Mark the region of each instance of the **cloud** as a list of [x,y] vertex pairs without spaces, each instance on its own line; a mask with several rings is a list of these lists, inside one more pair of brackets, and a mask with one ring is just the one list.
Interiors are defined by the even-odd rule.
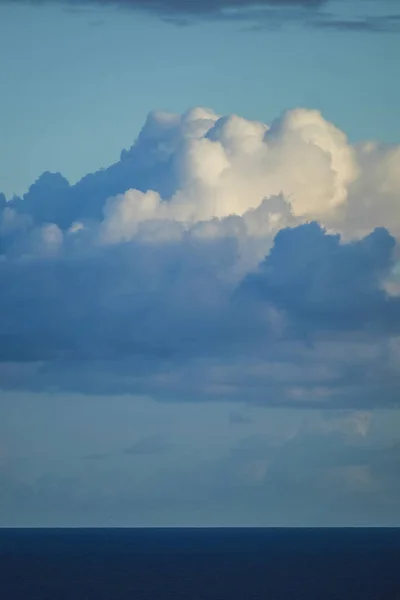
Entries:
[[316,27],[328,30],[334,30],[346,32],[371,33],[398,33],[400,29],[400,14],[387,14],[385,15],[373,15],[375,16],[364,15],[351,19],[345,19],[336,17],[332,15],[324,18],[317,18],[314,23]]
[[[341,6],[329,0],[205,0],[201,2],[194,2],[190,0],[43,0],[41,4],[59,3],[71,11],[78,12],[84,11],[91,7],[111,7],[136,11],[154,15],[178,26],[186,26],[203,20],[216,20],[241,23],[248,23],[252,30],[275,29],[286,24],[304,25],[329,30],[360,32],[398,32],[400,25],[400,15],[396,13],[392,14],[376,14],[376,10],[371,10],[372,0],[359,0],[355,3],[356,15],[351,19],[341,10]],[[32,0],[0,0],[0,4],[37,4]]]
[[22,198],[0,199],[0,384],[3,389],[72,390],[89,392],[150,394],[159,399],[229,398],[271,405],[321,406],[346,409],[397,404],[400,395],[399,308],[400,169],[400,147],[368,142],[352,147],[343,133],[314,110],[298,109],[287,112],[268,125],[234,116],[219,117],[211,109],[195,108],[181,115],[152,111],[135,143],[113,166],[85,177],[73,187],[59,174],[43,174]]
[[321,486],[332,489],[339,480],[347,489],[343,491],[351,492],[363,486],[373,484],[372,479],[379,475],[376,465],[387,461],[386,456],[395,454],[395,446],[377,448],[372,445],[365,430],[360,431],[354,424],[364,422],[367,413],[358,411],[348,411],[346,420],[341,417],[339,412],[328,418],[330,422],[332,418],[336,425],[328,429],[326,416],[310,419],[289,436],[280,438],[264,434],[253,435],[242,439],[231,451],[226,466],[230,476],[236,473],[243,482],[243,474],[247,473],[254,484],[268,486],[280,485],[287,486],[301,486],[308,484],[316,490]]
[[[71,5],[72,7],[81,6],[108,4],[112,6],[124,7],[155,14],[165,17],[185,18],[190,17],[223,17],[228,18],[237,14],[247,17],[254,9],[263,10],[274,8],[289,8],[316,9],[326,4],[327,0],[210,0],[205,0],[201,3],[184,0],[107,0],[103,3],[98,0],[65,0],[64,4]],[[28,3],[32,0],[14,0],[14,3]],[[10,0],[2,0],[5,4]]]
[[364,437],[368,435],[372,419],[372,413],[368,411],[333,411],[323,413],[323,420],[319,425],[320,431],[332,431],[339,430],[348,435],[360,435]]
[[[351,420],[355,423],[365,420],[365,413],[347,411],[347,424],[343,420],[343,412],[330,413],[328,420],[324,414],[308,415],[303,426],[286,438],[272,438],[267,434],[247,436],[234,445],[228,455],[208,472],[208,484],[216,496],[219,492],[226,502],[232,497],[240,504],[250,507],[252,515],[257,515],[258,523],[303,525],[363,525],[374,523],[396,523],[398,519],[398,506],[399,488],[396,476],[399,461],[398,444],[373,441],[369,433],[360,432],[355,428],[351,431],[348,424]],[[328,431],[326,427],[327,421],[336,421],[336,428]]]
[[[8,455],[4,465],[0,464],[0,522],[9,526],[69,525],[160,526],[198,525],[313,526],[397,525],[399,521],[399,444],[397,411],[270,411],[249,407],[246,412],[253,416],[253,424],[231,428],[226,421],[230,412],[239,410],[234,404],[191,406],[159,405],[135,398],[90,398],[69,396],[6,394],[9,426],[3,422],[6,441],[12,428],[19,432],[7,443]],[[99,451],[106,446],[113,448],[106,459],[96,463],[81,460],[89,446],[95,449]],[[42,434],[49,423],[53,424],[50,439]],[[50,455],[47,448],[52,441],[58,444]],[[122,455],[132,444],[135,454]],[[168,450],[161,449],[165,441],[174,444]],[[370,421],[368,431],[358,425]],[[43,423],[43,409],[45,405],[49,407]],[[154,427],[154,418],[159,423],[157,436]],[[392,423],[392,432],[388,432],[388,422]],[[86,436],[80,436],[83,426]],[[68,442],[76,438],[72,447]]]
[[283,229],[276,235],[273,248],[256,272],[246,276],[239,289],[239,294],[253,296],[282,310],[303,328],[323,330],[327,328],[335,330],[342,329],[359,330],[365,328],[375,328],[398,332],[400,325],[400,298],[389,295],[381,286],[395,264],[394,251],[396,242],[386,229],[380,228],[360,240],[341,245],[339,235],[329,235],[316,222],[289,229]]

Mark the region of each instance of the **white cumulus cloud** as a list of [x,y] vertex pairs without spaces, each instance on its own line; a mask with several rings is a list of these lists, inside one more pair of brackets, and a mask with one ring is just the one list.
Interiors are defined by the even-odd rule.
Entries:
[[317,111],[300,108],[286,112],[269,125],[235,116],[218,116],[211,109],[195,108],[181,115],[157,111],[150,113],[134,145],[121,153],[120,161],[71,185],[59,174],[43,173],[23,197],[0,202],[0,296],[1,386],[16,386],[15,365],[30,362],[40,367],[21,371],[20,385],[42,388],[51,385],[84,389],[134,391],[168,397],[230,396],[275,404],[318,405],[357,409],[381,402],[391,406],[399,396],[398,353],[400,314],[398,287],[400,220],[400,147],[368,142],[353,146],[344,134]]

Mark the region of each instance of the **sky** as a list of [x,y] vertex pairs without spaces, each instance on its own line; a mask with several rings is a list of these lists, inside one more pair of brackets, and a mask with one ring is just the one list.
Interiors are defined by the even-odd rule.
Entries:
[[46,1],[0,0],[0,526],[400,526],[400,408],[400,86],[397,67],[400,56],[400,13],[397,1],[261,0],[256,6],[246,0],[207,0],[200,4],[176,0]]

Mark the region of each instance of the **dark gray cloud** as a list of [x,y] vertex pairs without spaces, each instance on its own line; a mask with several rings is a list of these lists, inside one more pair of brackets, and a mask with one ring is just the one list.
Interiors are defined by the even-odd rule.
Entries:
[[[72,6],[87,6],[91,4],[102,6],[103,5],[111,5],[129,8],[162,15],[164,16],[171,15],[173,16],[210,15],[210,16],[223,14],[227,11],[236,10],[247,11],[256,8],[296,7],[314,9],[322,6],[327,3],[327,0],[215,0],[204,0],[201,2],[194,2],[191,0],[66,0],[62,3]],[[1,0],[5,3],[14,3],[18,4],[29,3],[33,3],[33,0]],[[41,3],[47,3],[45,0]]]
[[230,9],[246,10],[256,7],[296,7],[313,8],[321,6],[325,4],[327,0],[205,0],[202,2],[193,2],[189,0],[119,0],[121,4],[139,8],[143,10],[164,13],[191,14],[217,14]]
[[382,289],[382,283],[394,265],[394,252],[396,241],[385,228],[376,229],[363,239],[342,245],[339,235],[329,235],[316,222],[290,229],[281,230],[276,236],[272,250],[256,273],[247,275],[240,288],[237,296],[254,297],[264,302],[269,302],[286,312],[300,329],[343,329],[358,330],[364,328],[398,331],[400,327],[400,298],[392,297]]
[[343,19],[333,16],[322,18],[316,18],[313,24],[314,26],[322,29],[364,33],[364,32],[375,33],[381,33],[385,32],[390,33],[398,33],[400,30],[400,14],[387,14],[389,15],[373,16],[362,16],[358,18],[350,19]]
[[[286,230],[277,236],[272,250],[257,272],[246,277],[236,292],[234,287],[222,284],[217,275],[235,260],[237,246],[230,239],[210,242],[192,241],[163,245],[126,244],[100,251],[89,257],[4,262],[0,264],[0,355],[2,360],[1,387],[37,389],[59,388],[98,393],[151,393],[160,398],[202,399],[214,393],[271,404],[297,404],[295,389],[302,388],[302,404],[313,403],[313,391],[325,386],[338,407],[394,403],[399,396],[399,374],[387,361],[387,351],[371,356],[354,353],[345,362],[329,356],[320,358],[319,339],[341,345],[345,353],[354,335],[363,343],[380,347],[389,331],[396,333],[400,323],[399,299],[389,297],[380,287],[391,263],[394,244],[387,231],[379,230],[356,243],[341,244],[337,236],[327,235],[316,223]],[[262,317],[266,308],[279,311],[289,325],[280,341]],[[206,384],[218,364],[223,367],[215,382],[216,392],[209,392]],[[281,396],[285,387],[294,388],[294,398]],[[312,343],[309,351],[303,342]]]
[[[34,0],[0,0],[0,4],[35,4],[60,3],[66,6],[70,10],[79,11],[91,6],[96,7],[109,6],[153,14],[179,26],[184,26],[192,23],[200,19],[207,19],[253,23],[253,29],[277,28],[286,23],[307,23],[313,27],[333,30],[367,32],[398,32],[400,27],[399,14],[379,15],[369,13],[372,0],[355,0],[354,6],[358,6],[358,13],[353,19],[349,19],[340,14],[340,8],[328,0],[206,0],[200,2],[189,0],[42,0],[38,2]],[[332,4],[338,13],[328,12]]]

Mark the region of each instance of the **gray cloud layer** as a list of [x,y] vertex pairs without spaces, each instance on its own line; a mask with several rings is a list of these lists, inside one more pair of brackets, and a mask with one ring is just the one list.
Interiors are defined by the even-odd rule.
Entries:
[[[38,4],[54,3],[60,3],[76,9],[92,6],[98,7],[107,6],[130,9],[155,15],[179,25],[187,25],[200,19],[216,19],[228,21],[247,22],[252,24],[258,29],[281,26],[286,23],[297,23],[308,24],[317,28],[359,32],[398,32],[400,27],[400,15],[396,13],[378,15],[370,14],[371,0],[356,0],[355,5],[359,7],[357,14],[351,18],[332,10],[339,10],[337,6],[328,0],[257,0],[204,0],[200,2],[188,0],[43,0]],[[0,0],[1,4],[37,4],[34,0]]]
[[[116,447],[114,456],[107,453],[87,455],[96,462],[74,462],[75,447],[64,446],[63,437],[71,440],[69,428],[62,434],[65,425],[54,423],[62,447],[53,447],[63,457],[46,464],[19,464],[11,459],[0,464],[0,482],[2,486],[0,524],[35,525],[160,525],[300,525],[395,526],[399,521],[399,444],[387,436],[387,430],[373,433],[375,417],[368,413],[342,411],[325,418],[316,412],[299,417],[299,411],[292,411],[293,425],[280,430],[275,411],[263,414],[270,427],[264,422],[255,434],[252,425],[236,428],[241,434],[212,452],[204,452],[205,447],[215,444],[215,435],[224,438],[217,415],[212,411],[198,429],[197,419],[179,421],[175,458],[163,448],[168,437],[152,435],[141,438],[132,447],[131,456],[122,457],[120,446]],[[101,408],[100,430],[108,441],[105,432],[117,424],[119,435],[132,427],[131,421],[124,429],[120,415],[115,419],[115,407],[107,401],[108,411]],[[73,412],[76,421],[73,430],[76,434],[82,426],[82,404],[69,401],[63,411],[59,399],[55,399],[57,405],[51,416]],[[41,419],[27,428],[27,448],[38,435],[43,438],[43,423]],[[170,406],[162,410],[172,410],[175,416],[186,412],[182,408]],[[89,434],[99,430],[98,421],[84,431]],[[93,407],[93,398],[83,401]],[[197,446],[193,444],[192,436],[197,437]],[[203,415],[208,409],[204,406],[200,408]],[[141,405],[136,414],[146,409]],[[132,405],[131,399],[125,399],[125,403]],[[54,397],[45,401],[54,404]],[[127,439],[122,435],[121,446]]]

